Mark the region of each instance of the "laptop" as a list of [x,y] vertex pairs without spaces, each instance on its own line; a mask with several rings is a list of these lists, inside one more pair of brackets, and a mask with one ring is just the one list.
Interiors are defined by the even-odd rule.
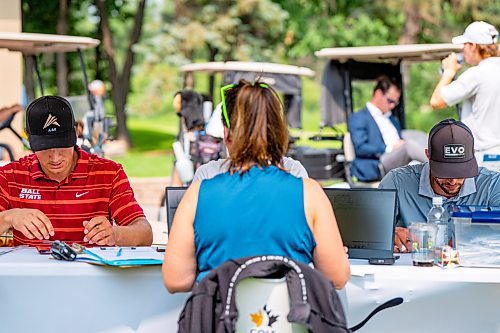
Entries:
[[167,227],[167,231],[169,235],[174,217],[176,210],[184,194],[188,187],[166,187],[166,205]]
[[340,232],[344,245],[348,247],[348,252],[349,258],[356,259],[369,259],[371,264],[390,264],[394,263],[393,251],[396,217],[396,203],[397,197],[396,190],[388,189],[379,189],[363,188],[349,189],[323,188],[328,197],[332,205]]

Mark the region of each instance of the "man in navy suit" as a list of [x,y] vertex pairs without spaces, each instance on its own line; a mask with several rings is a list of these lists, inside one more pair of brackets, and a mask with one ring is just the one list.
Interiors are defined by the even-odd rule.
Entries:
[[414,160],[427,163],[424,147],[411,140],[403,140],[401,134],[401,128],[397,119],[391,114],[391,110],[398,104],[401,93],[401,89],[396,81],[386,76],[380,76],[377,80],[373,93],[372,98],[363,109],[353,114],[349,119],[348,127],[354,147],[356,157],[352,164],[351,172],[354,177],[361,181],[372,181],[379,180],[391,169],[405,165]]

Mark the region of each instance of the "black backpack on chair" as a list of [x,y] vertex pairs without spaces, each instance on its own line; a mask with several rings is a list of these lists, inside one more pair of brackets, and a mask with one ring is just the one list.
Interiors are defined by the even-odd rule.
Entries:
[[276,278],[285,277],[288,290],[290,310],[286,319],[290,322],[305,326],[309,332],[347,333],[352,332],[360,328],[377,312],[385,308],[401,304],[402,298],[394,299],[378,307],[361,323],[352,328],[348,328],[340,299],[332,283],[320,272],[304,264],[282,256],[275,256],[269,255],[243,258],[236,260],[229,260],[212,271],[198,284],[194,288],[184,307],[179,319],[179,332],[187,333],[204,332],[230,333],[234,332],[238,318],[238,310],[236,306],[236,287],[241,280],[251,277],[258,278]]

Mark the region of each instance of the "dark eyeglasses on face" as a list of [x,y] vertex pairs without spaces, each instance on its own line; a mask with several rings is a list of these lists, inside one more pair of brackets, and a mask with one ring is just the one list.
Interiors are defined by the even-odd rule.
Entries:
[[399,101],[400,100],[394,100],[384,95],[385,98],[388,103],[394,105],[394,106],[398,105]]

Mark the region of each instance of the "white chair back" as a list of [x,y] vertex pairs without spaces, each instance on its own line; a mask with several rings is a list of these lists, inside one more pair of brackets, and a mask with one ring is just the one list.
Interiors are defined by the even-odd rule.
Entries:
[[266,332],[287,333],[304,333],[309,332],[305,326],[288,322],[287,318],[290,308],[288,290],[285,277],[278,279],[247,278],[240,281],[236,287],[235,301],[239,316],[236,325],[236,333]]
[[344,157],[346,162],[352,162],[355,158],[355,153],[354,146],[352,142],[350,133],[348,132],[344,133],[343,143]]

